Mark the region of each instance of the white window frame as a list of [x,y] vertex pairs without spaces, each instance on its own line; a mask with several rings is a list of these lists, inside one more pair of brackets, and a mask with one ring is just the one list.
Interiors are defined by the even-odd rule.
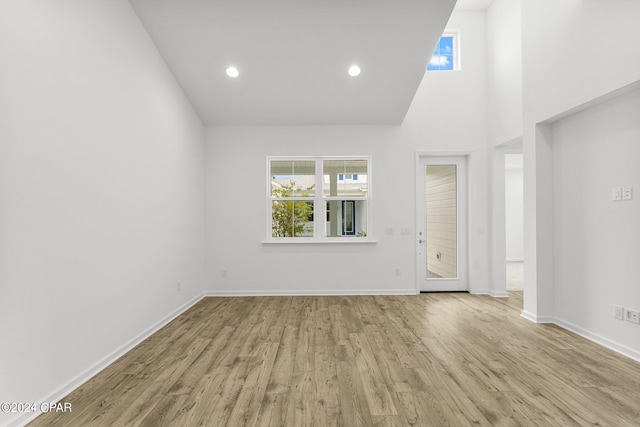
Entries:
[[[438,44],[440,42],[440,38],[445,37],[452,37],[453,53],[452,57],[453,59],[453,70],[426,70],[432,72],[442,71],[446,72],[457,71],[461,70],[461,66],[460,31],[459,29],[446,29],[438,40]],[[428,59],[430,61],[433,56]]]
[[[377,243],[372,236],[373,229],[372,224],[372,156],[267,156],[266,161],[266,238],[262,244],[281,243],[338,243],[342,244],[357,243]],[[271,161],[314,161],[316,182],[315,195],[307,199],[314,201],[314,219],[313,236],[287,237],[273,237],[272,232],[272,210]],[[333,237],[325,236],[326,214],[326,203],[332,200],[354,200],[353,196],[323,196],[324,181],[323,172],[323,164],[324,160],[367,160],[367,189],[366,196],[354,199],[366,202],[366,236],[339,236]]]

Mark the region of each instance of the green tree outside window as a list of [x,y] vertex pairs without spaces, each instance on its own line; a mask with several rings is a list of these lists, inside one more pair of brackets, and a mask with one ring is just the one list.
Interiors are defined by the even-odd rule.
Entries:
[[[313,216],[313,202],[301,200],[275,200],[272,204],[272,237],[297,237],[302,236],[312,231],[313,226],[309,224]],[[302,190],[296,183],[292,180],[287,184],[283,184],[279,187],[272,188],[272,196],[277,199],[282,199],[294,197],[309,197],[309,192],[314,189],[314,185]]]

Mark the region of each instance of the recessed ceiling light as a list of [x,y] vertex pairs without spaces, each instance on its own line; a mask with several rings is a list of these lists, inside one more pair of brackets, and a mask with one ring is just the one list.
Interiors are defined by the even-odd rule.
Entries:
[[239,73],[238,69],[235,67],[231,66],[226,69],[226,74],[231,77],[233,78],[238,77]]
[[349,68],[348,73],[349,75],[353,77],[357,76],[360,74],[361,70],[357,65],[353,65]]

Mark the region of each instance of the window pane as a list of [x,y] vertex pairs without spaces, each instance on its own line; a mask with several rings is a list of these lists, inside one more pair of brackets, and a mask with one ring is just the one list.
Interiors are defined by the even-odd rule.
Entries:
[[297,197],[313,197],[315,194],[315,161],[311,160],[273,160],[270,165],[271,185],[271,196],[274,198]]
[[457,265],[457,172],[456,165],[427,165],[426,170],[426,202],[427,278],[457,278],[458,274]]
[[326,217],[325,236],[330,237],[341,237],[345,236],[362,237],[367,237],[367,205],[365,200],[331,200],[326,202],[326,206],[327,212]]
[[358,198],[367,196],[368,186],[368,164],[367,160],[323,160],[323,195],[337,197],[354,197]]
[[442,36],[440,39],[435,49],[432,57],[427,68],[428,71],[439,70],[454,70],[453,58],[454,40],[453,36]]
[[314,203],[310,200],[286,200],[284,201],[281,200],[277,201],[272,201],[272,237],[309,237],[313,236],[313,213]]

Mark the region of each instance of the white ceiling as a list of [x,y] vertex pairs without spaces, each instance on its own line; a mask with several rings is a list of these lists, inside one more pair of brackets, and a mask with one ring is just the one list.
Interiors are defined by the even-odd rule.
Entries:
[[[133,7],[204,123],[208,125],[400,124],[420,83],[436,42],[443,31],[455,4],[455,0],[193,0],[129,0]],[[229,65],[236,65],[241,75],[235,79],[229,78],[224,71]],[[358,64],[362,70],[360,77],[350,77],[346,71],[351,64]]]

